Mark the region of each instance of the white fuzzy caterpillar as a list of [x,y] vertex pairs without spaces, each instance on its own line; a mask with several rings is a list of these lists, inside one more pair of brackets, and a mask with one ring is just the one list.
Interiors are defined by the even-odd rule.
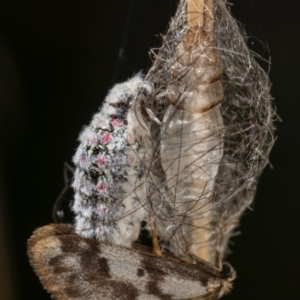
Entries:
[[131,242],[137,240],[140,230],[140,223],[147,218],[145,193],[146,195],[145,178],[147,157],[151,152],[150,128],[143,118],[137,119],[137,110],[143,110],[143,98],[149,98],[153,92],[153,87],[142,79],[140,74],[124,83],[115,85],[108,94],[100,111],[94,115],[89,126],[85,127],[79,138],[81,143],[78,148],[73,160],[76,166],[73,185],[75,192],[75,198],[73,206],[73,210],[76,215],[76,220],[75,224],[76,232],[85,237],[93,237],[103,241],[108,241],[118,245],[131,246]]

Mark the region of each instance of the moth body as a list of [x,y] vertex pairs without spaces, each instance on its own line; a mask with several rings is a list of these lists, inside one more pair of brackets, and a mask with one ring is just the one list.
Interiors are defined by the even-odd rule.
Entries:
[[[213,0],[207,0],[204,6],[204,1],[188,1],[184,8],[187,21],[184,35],[175,50],[170,70],[171,75],[175,84],[171,83],[167,89],[167,96],[170,102],[164,117],[165,128],[163,128],[161,138],[161,159],[163,168],[166,172],[167,184],[172,193],[175,205],[174,209],[182,218],[182,225],[179,235],[178,233],[170,240],[172,251],[178,256],[186,255],[187,251],[214,264],[216,248],[208,243],[213,232],[212,228],[213,209],[213,194],[215,181],[223,154],[223,136],[224,126],[219,103],[223,100],[223,89],[220,80],[222,73],[222,65],[215,47],[214,34],[214,4]],[[180,81],[180,86],[176,83]]]
[[228,242],[239,222],[240,217],[253,201],[258,178],[268,161],[267,157],[274,142],[273,133],[274,110],[270,95],[270,85],[268,75],[259,65],[251,52],[247,47],[245,35],[231,15],[227,0],[181,0],[167,32],[163,38],[163,45],[154,55],[154,62],[146,78],[155,85],[156,98],[163,102],[162,125],[158,135],[151,137],[157,142],[159,149],[156,160],[160,162],[162,172],[160,178],[166,193],[164,199],[172,208],[172,213],[156,220],[158,232],[169,251],[185,260],[195,256],[203,259],[214,265],[220,265],[220,260],[225,259],[228,249]]

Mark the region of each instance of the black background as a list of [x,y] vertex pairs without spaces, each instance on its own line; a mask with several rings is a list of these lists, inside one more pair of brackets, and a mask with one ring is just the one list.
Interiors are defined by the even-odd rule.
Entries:
[[[70,1],[64,0],[0,0],[0,149],[0,209],[2,254],[8,257],[0,267],[4,273],[0,279],[1,299],[50,299],[29,265],[26,253],[26,241],[34,229],[52,222],[51,215],[52,206],[63,185],[62,171],[64,161],[70,161],[77,144],[76,140],[83,125],[88,123],[113,83],[124,80],[140,70],[146,71],[150,64],[148,53],[150,47],[159,46],[158,34],[164,32],[177,0],[134,0],[128,35],[124,42],[124,32],[130,0],[103,1],[95,0]],[[288,0],[284,1],[258,0],[241,1],[235,0],[232,9],[234,16],[265,44],[269,44],[272,61],[270,76],[273,84],[272,93],[276,102],[278,114],[283,121],[276,124],[278,139],[270,157],[274,169],[267,168],[260,181],[253,212],[248,211],[243,219],[241,228],[242,234],[234,239],[233,254],[229,259],[239,274],[233,290],[225,299],[298,299],[300,280],[299,216],[300,200],[299,152],[300,109],[299,52],[299,14],[296,1]],[[124,58],[118,61],[118,53],[123,42],[124,46]],[[259,53],[265,50],[254,41],[254,47]]]

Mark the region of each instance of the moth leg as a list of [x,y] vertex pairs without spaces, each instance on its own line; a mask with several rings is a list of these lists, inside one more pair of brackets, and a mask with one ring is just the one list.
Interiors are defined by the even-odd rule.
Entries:
[[156,230],[153,218],[150,215],[149,220],[149,222],[150,230],[152,238],[153,250],[152,250],[154,255],[161,256],[162,256],[162,252],[159,245],[158,238],[156,231]]
[[[71,165],[66,162],[64,164],[63,176],[64,178],[64,187],[63,189],[56,200],[52,210],[52,219],[53,219],[55,223],[60,223],[62,222],[61,218],[63,217],[58,215],[58,211],[61,204],[62,199],[65,193],[67,192],[71,185],[70,184],[71,178],[73,177],[75,170]],[[72,176],[69,176],[69,174],[72,174]]]

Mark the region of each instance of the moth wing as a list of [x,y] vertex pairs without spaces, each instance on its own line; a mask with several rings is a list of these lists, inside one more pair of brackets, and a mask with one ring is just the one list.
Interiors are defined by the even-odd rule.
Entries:
[[184,263],[174,258],[168,257],[157,257],[142,246],[132,249],[108,244],[91,239],[81,237],[74,233],[72,225],[65,224],[53,224],[36,230],[28,242],[28,254],[30,258],[30,262],[46,290],[57,300],[93,300],[97,299],[108,300],[122,299],[151,300],[162,299],[166,300],[195,298],[200,296],[204,299],[215,299],[210,297],[217,296],[227,280],[226,276],[209,264],[201,261],[194,265]]

